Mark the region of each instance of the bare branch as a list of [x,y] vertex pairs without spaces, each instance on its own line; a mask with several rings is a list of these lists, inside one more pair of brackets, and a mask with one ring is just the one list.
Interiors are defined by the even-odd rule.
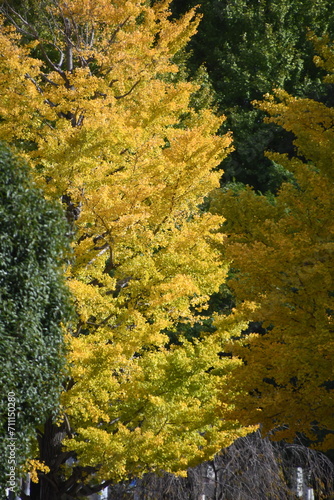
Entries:
[[65,31],[66,47],[66,63],[67,71],[72,72],[73,70],[73,45],[71,39],[72,30],[72,26],[70,21],[67,17],[64,20]]
[[107,251],[109,250],[109,244],[105,244],[108,246],[106,246],[99,252],[98,253],[98,254],[87,263],[86,268],[87,270],[88,266],[90,266],[95,260],[96,262],[96,259],[102,255]]
[[63,51],[60,51],[60,61],[59,59],[58,67],[61,67],[64,61],[64,56],[65,58]]
[[130,18],[130,16],[128,16],[122,23],[118,25],[118,26],[113,33],[110,38],[108,42],[108,45],[112,44],[114,41],[118,32],[123,28]]
[[60,85],[54,82],[45,75],[46,74],[41,74],[41,78],[45,81],[56,87],[60,87],[58,86]]
[[91,49],[92,48],[94,43],[95,37],[95,31],[93,27],[92,29],[90,39],[88,43],[88,45]]
[[125,97],[129,95],[136,87],[140,82],[142,80],[138,80],[130,89],[129,91],[124,94],[119,96],[115,96],[116,99],[120,99]]
[[[37,33],[32,25],[12,7],[6,2],[0,8],[0,12],[10,21],[17,30],[19,32],[27,36],[35,38],[38,37],[38,33]],[[10,12],[15,16],[27,27],[31,30],[31,32],[27,31],[21,27],[9,13]]]
[[25,75],[25,78],[29,80],[33,83],[40,94],[43,94],[43,92],[41,88],[38,84],[35,79],[31,77],[27,72]]

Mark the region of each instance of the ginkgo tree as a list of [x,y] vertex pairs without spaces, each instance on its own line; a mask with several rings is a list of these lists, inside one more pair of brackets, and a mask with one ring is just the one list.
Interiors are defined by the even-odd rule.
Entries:
[[[246,300],[254,302],[254,311],[250,313],[251,320],[262,323],[262,331],[243,335],[231,345],[231,350],[246,362],[233,375],[232,386],[246,392],[247,396],[234,393],[235,407],[231,415],[237,414],[245,425],[261,421],[266,432],[276,429],[275,438],[292,438],[298,433],[304,433],[323,449],[332,449],[334,425],[333,416],[333,352],[334,270],[333,263],[334,241],[333,127],[334,109],[314,100],[297,98],[278,90],[257,105],[269,114],[268,119],[295,134],[296,157],[271,153],[270,158],[291,172],[291,181],[283,185],[276,198],[259,195],[249,188],[216,191],[212,201],[212,213],[219,213],[223,210],[227,218],[226,232],[230,235],[225,256],[232,260],[232,271],[230,283],[238,303]],[[322,57],[315,60],[333,72],[333,55],[327,40],[313,39]],[[334,81],[330,74],[326,81]]]
[[[223,418],[225,404],[218,395],[222,382],[240,361],[219,355],[225,340],[240,327],[237,320],[230,320],[230,330],[192,342],[180,338],[177,345],[170,345],[167,334],[181,322],[192,324],[200,321],[211,294],[217,291],[226,278],[227,264],[221,261],[222,236],[218,231],[224,219],[220,216],[201,212],[199,207],[206,195],[219,184],[219,173],[212,169],[231,151],[231,137],[215,135],[223,120],[208,109],[194,110],[189,103],[198,86],[181,78],[173,58],[195,32],[199,21],[194,9],[176,21],[169,21],[168,1],[159,2],[108,0],[40,0],[38,4],[38,21],[35,26],[9,3],[4,8],[5,20],[1,27],[0,88],[0,138],[9,142],[29,163],[46,197],[62,200],[75,235],[74,258],[67,271],[67,278],[76,302],[77,328],[67,334],[69,375],[62,401],[65,418],[61,428],[68,435],[64,450],[50,445],[57,431],[53,423],[40,439],[41,457],[51,470],[44,481],[40,473],[43,496],[52,499],[63,493],[75,495],[98,491],[104,485],[152,470],[184,472],[188,466],[208,457],[246,432],[236,419]],[[73,471],[68,470],[70,457],[75,458]]]

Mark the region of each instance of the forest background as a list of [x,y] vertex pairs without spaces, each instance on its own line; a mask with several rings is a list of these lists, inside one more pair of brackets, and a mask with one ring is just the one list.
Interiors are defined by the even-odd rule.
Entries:
[[[274,439],[292,440],[298,435],[318,450],[333,450],[333,176],[332,171],[333,122],[332,93],[334,18],[330,2],[204,1],[198,9],[193,2],[41,1],[12,2],[2,4],[0,76],[0,139],[9,146],[2,148],[2,209],[4,218],[1,277],[2,315],[3,397],[1,411],[4,437],[8,437],[8,404],[15,402],[15,431],[21,443],[16,449],[15,477],[18,481],[20,468],[29,458],[31,474],[40,482],[32,484],[30,498],[79,498],[118,482],[133,479],[151,471],[185,474],[187,468],[208,459],[260,425],[264,435],[269,432]],[[3,461],[1,482],[8,485],[8,460]],[[67,219],[67,230],[58,208],[60,204]],[[64,279],[74,299],[69,300]],[[9,451],[3,443],[3,458]]]

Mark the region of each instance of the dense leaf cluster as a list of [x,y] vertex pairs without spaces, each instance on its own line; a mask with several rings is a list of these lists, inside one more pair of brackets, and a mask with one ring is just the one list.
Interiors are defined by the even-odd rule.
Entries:
[[68,295],[60,272],[67,246],[66,239],[66,226],[62,213],[56,205],[45,200],[40,191],[32,187],[27,168],[14,158],[7,148],[0,146],[0,355],[1,363],[0,384],[1,388],[0,415],[1,422],[0,449],[1,462],[0,469],[0,482],[4,485],[4,475],[8,470],[7,456],[8,452],[8,392],[15,398],[15,417],[10,422],[15,434],[17,464],[22,463],[27,457],[36,426],[43,423],[47,415],[56,410],[64,374],[64,347],[61,323],[69,317]]
[[[329,1],[245,0],[202,1],[203,23],[192,8],[182,17],[177,16],[196,2],[172,2],[175,18],[170,18],[169,3],[111,0],[28,0],[20,7],[16,1],[6,2],[6,20],[0,27],[0,116],[0,138],[23,150],[46,197],[63,200],[75,232],[74,259],[66,275],[76,301],[78,320],[75,331],[68,332],[71,382],[62,395],[68,439],[53,446],[58,431],[45,425],[39,441],[49,450],[41,457],[52,469],[47,479],[40,473],[41,493],[35,496],[55,499],[59,491],[82,495],[101,489],[107,483],[125,480],[155,470],[182,473],[250,430],[241,426],[262,424],[266,432],[279,425],[285,432],[281,436],[291,439],[301,430],[312,436],[314,424],[332,433],[332,399],[333,236],[332,99],[320,78],[334,67],[326,45],[306,31],[334,33],[334,18]],[[52,409],[60,391],[63,349],[60,323],[66,310],[66,296],[59,275],[65,229],[57,210],[29,185],[25,171],[3,150],[1,259],[0,278],[2,305],[4,391],[17,394],[17,433],[28,438]],[[262,105],[253,103],[275,87],[283,87],[301,100],[279,90]],[[193,56],[186,67],[185,46],[200,26],[192,44]],[[313,66],[313,43],[323,59]],[[36,19],[24,8],[42,6]],[[233,131],[235,152],[231,153],[229,128]],[[225,283],[229,265],[232,296]],[[266,197],[243,185],[249,183],[259,192],[272,191]],[[75,462],[64,473],[63,465],[69,457]],[[226,172],[219,189],[221,161]],[[22,457],[30,444],[22,439]],[[227,120],[216,116],[216,111],[226,112]],[[277,152],[264,157],[264,149]],[[263,123],[265,112],[272,117]]]
[[[321,82],[325,72],[313,64],[314,50],[313,45],[307,36],[309,30],[320,36],[325,32],[334,35],[334,18],[331,0],[303,0],[291,2],[287,0],[260,0],[256,2],[249,0],[203,0],[198,10],[204,15],[198,31],[189,44],[192,56],[189,62],[190,71],[194,72],[200,66],[205,64],[215,92],[218,108],[228,117],[221,131],[232,130],[235,149],[224,161],[221,166],[225,172],[223,179],[224,184],[235,180],[251,185],[262,192],[270,191],[276,192],[282,182],[286,180],[286,172],[263,155],[264,151],[269,150],[294,154],[292,135],[273,124],[263,123],[264,113],[253,106],[252,101],[260,98],[274,88],[283,88],[294,95],[305,96],[315,99],[329,101],[332,91]],[[174,0],[172,4],[173,11],[176,16],[197,4],[196,0]]]
[[[216,413],[221,404],[218,394],[226,376],[239,362],[219,355],[228,332],[188,342],[183,338],[171,348],[166,331],[175,331],[177,325],[199,323],[204,317],[211,295],[218,292],[226,277],[227,263],[221,260],[220,249],[223,239],[218,230],[224,219],[199,209],[211,190],[219,185],[220,172],[214,170],[230,150],[231,134],[217,135],[223,119],[205,106],[205,77],[202,91],[196,83],[184,80],[177,64],[179,53],[197,29],[199,19],[193,9],[177,20],[171,20],[167,1],[150,7],[149,2],[53,0],[34,23],[8,7],[6,20],[0,28],[0,39],[3,49],[0,59],[0,116],[0,138],[23,148],[38,182],[47,197],[63,200],[75,229],[74,260],[67,272],[68,282],[75,298],[78,321],[76,330],[68,335],[71,384],[62,395],[62,403],[72,430],[64,443],[67,452],[61,453],[45,427],[41,442],[50,452],[39,457],[52,469],[46,479],[40,473],[41,497],[53,498],[47,488],[52,482],[54,496],[69,489],[61,467],[70,454],[76,465],[68,472],[74,490],[83,494],[82,482],[117,481],[155,469],[184,473],[188,466],[206,458],[248,431]],[[233,319],[230,331],[240,330],[239,321]],[[37,50],[44,61],[36,59]]]

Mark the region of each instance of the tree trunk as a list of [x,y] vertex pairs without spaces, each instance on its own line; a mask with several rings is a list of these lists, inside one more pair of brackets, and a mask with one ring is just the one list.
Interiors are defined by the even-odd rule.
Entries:
[[59,467],[64,462],[61,444],[65,436],[66,436],[65,425],[58,426],[53,423],[50,417],[44,425],[44,434],[39,438],[40,452],[40,460],[51,469],[48,474],[39,474],[39,483],[37,484],[31,483],[30,496],[31,500],[61,500],[61,478],[59,475]]

